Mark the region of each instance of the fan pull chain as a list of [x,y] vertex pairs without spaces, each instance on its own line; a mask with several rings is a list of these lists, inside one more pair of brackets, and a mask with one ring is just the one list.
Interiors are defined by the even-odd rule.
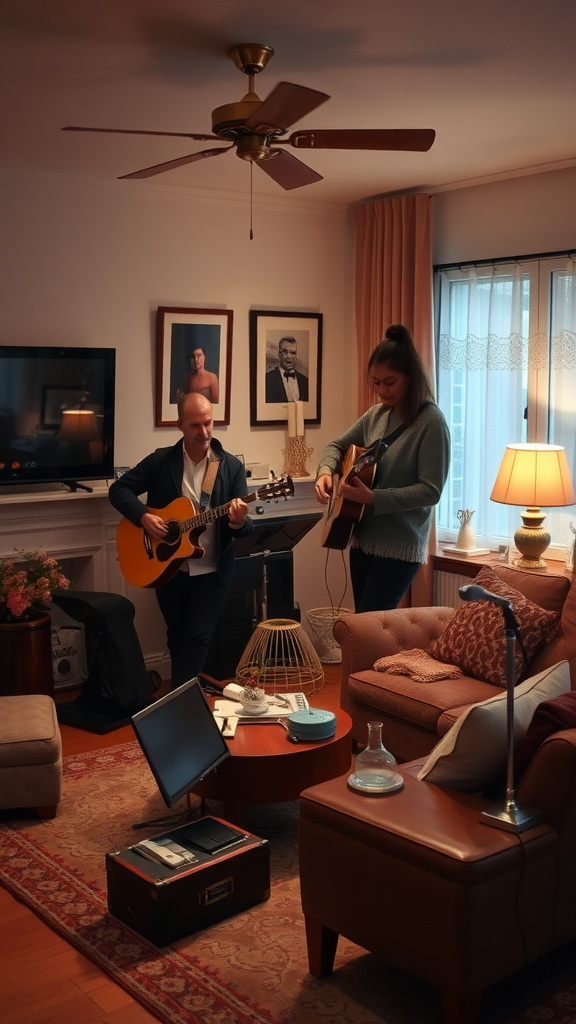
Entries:
[[253,229],[252,225],[253,211],[253,163],[254,162],[250,161],[250,229],[249,236],[250,240],[253,240]]

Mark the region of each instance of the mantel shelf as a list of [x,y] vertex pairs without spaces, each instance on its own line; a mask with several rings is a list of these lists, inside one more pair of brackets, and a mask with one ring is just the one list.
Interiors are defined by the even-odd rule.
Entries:
[[107,498],[110,482],[105,480],[90,481],[86,486],[93,488],[91,492],[80,489],[76,491],[68,490],[65,485],[54,485],[54,489],[36,490],[27,490],[23,488],[10,488],[0,489],[0,505],[29,504],[67,500]]

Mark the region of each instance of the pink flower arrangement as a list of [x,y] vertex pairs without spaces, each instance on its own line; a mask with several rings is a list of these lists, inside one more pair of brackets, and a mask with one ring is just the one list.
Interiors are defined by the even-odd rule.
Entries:
[[44,551],[26,552],[22,549],[15,549],[14,557],[0,560],[0,622],[11,622],[26,621],[35,617],[38,611],[46,610],[51,603],[53,591],[68,589],[70,582],[63,573],[56,560],[50,557]]

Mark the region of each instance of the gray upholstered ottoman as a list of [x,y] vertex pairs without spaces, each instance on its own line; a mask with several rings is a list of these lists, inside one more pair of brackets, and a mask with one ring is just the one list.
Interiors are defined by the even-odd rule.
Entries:
[[47,818],[54,817],[61,795],[62,763],[61,737],[53,698],[38,693],[0,697],[0,808],[34,808],[41,817]]

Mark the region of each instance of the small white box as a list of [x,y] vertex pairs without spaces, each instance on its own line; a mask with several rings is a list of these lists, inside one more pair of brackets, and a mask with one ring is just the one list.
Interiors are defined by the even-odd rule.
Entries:
[[269,464],[255,463],[246,463],[246,473],[247,477],[257,479],[268,479],[270,474]]

